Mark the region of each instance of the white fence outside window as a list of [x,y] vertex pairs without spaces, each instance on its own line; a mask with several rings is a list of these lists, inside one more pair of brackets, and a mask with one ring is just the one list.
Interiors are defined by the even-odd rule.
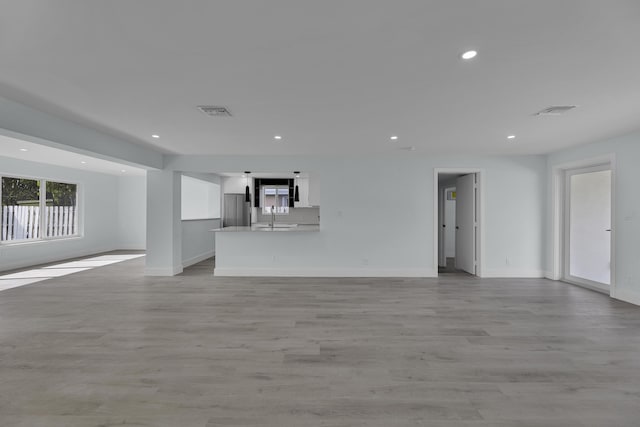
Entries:
[[44,225],[44,236],[40,233],[40,206],[2,206],[2,220],[1,241],[27,240],[36,239],[44,237],[59,237],[78,235],[78,212],[76,206],[46,206]]

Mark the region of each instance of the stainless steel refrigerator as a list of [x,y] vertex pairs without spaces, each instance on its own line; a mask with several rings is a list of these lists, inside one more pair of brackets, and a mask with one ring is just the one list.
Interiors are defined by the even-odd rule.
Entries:
[[226,193],[228,194],[224,194],[224,208],[223,227],[234,226],[250,226],[250,217],[251,207],[250,202],[245,202],[245,194]]

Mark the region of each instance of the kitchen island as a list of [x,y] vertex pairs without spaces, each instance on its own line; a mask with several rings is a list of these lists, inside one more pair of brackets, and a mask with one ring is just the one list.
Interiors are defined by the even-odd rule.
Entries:
[[213,274],[219,276],[299,276],[310,274],[309,265],[318,268],[317,258],[317,249],[323,247],[323,233],[321,233],[319,224],[290,224],[276,223],[272,228],[269,224],[259,223],[248,226],[230,226],[209,230],[215,234],[215,266]]

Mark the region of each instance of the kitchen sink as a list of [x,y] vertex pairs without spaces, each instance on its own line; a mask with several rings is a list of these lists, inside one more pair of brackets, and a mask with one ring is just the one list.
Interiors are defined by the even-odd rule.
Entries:
[[[298,226],[298,224],[296,224],[274,223],[273,228],[287,228],[294,228]],[[260,228],[272,228],[272,226],[268,224],[264,224],[258,223],[260,224],[254,224],[255,227]]]

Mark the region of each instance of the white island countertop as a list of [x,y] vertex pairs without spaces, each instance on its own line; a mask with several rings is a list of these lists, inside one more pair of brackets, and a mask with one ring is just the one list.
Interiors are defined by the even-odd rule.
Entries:
[[250,226],[231,226],[208,230],[214,232],[319,232],[320,228],[319,225],[287,224],[277,224],[277,222],[273,228],[267,225],[261,224],[254,224]]

